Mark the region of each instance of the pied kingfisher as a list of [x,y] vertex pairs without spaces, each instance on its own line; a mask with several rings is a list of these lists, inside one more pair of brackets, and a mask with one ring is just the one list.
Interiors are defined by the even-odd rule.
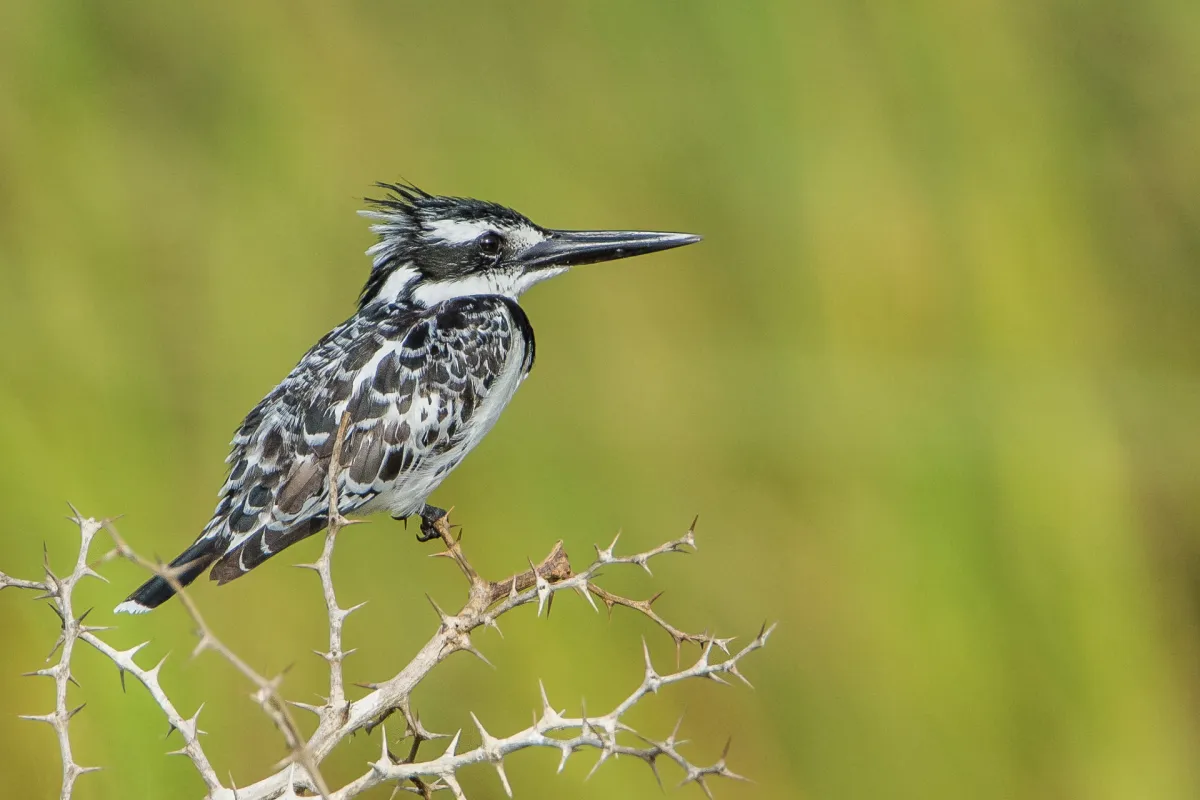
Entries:
[[[180,584],[187,585],[211,565],[210,577],[221,584],[233,580],[289,546],[327,527],[327,474],[340,421],[346,412],[351,419],[340,455],[339,509],[342,514],[386,511],[398,519],[420,515],[422,542],[436,536],[432,526],[445,512],[426,503],[427,497],[487,434],[534,364],[534,330],[516,299],[530,287],[578,265],[617,259],[695,243],[698,235],[635,231],[565,231],[544,229],[512,209],[479,200],[429,195],[411,184],[380,184],[384,199],[368,199],[367,217],[379,239],[367,252],[374,262],[355,313],[320,339],[281,382],[251,410],[235,434],[227,461],[231,466],[212,517],[196,541],[169,565]],[[144,613],[167,601],[175,592],[164,578],[155,576],[114,609],[118,612]]]

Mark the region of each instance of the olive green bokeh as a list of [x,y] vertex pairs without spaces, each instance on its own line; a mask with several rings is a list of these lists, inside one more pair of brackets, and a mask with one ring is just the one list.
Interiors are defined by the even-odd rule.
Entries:
[[[6,512],[0,570],[36,576],[43,546],[64,566],[75,543],[64,500],[93,515],[125,514],[120,529],[141,550],[169,558],[190,542],[210,513],[231,429],[319,335],[349,313],[366,270],[367,229],[353,214],[372,181],[405,177],[432,191],[504,201],[549,226],[696,230],[702,246],[580,270],[535,290],[524,302],[539,334],[538,366],[497,429],[433,499],[456,507],[469,553],[486,573],[505,575],[563,538],[577,560],[621,528],[623,547],[647,547],[681,532],[698,512],[698,555],[661,562],[653,578],[609,572],[614,586],[642,596],[666,588],[660,610],[681,625],[750,637],[765,618],[781,622],[775,639],[745,666],[757,689],[698,685],[652,697],[631,721],[664,736],[681,711],[696,761],[713,760],[732,733],[731,765],[757,782],[714,786],[720,798],[1190,798],[1200,796],[1197,593],[1200,577],[1200,17],[1194,0],[856,3],[173,3],[10,0],[0,5],[0,495]],[[477,641],[498,669],[455,657],[416,698],[431,729],[470,728],[471,709],[496,733],[526,725],[542,678],[557,706],[603,709],[638,680],[642,634],[664,668],[674,661],[668,638],[619,610],[611,625],[574,597],[561,598],[549,620],[520,615]],[[382,518],[347,532],[335,563],[344,602],[371,601],[348,625],[348,681],[387,678],[435,626],[423,592],[449,607],[462,593],[459,576],[398,524]],[[72,698],[89,705],[71,724],[79,761],[108,768],[81,779],[77,798],[189,797],[203,790],[185,759],[166,759],[162,716],[136,684],[123,694],[112,666],[81,648]],[[266,673],[286,668],[289,696],[311,702],[321,690],[323,629],[316,579],[287,565],[314,557],[315,539],[221,590],[203,581],[195,593],[217,631]],[[176,605],[107,634],[121,646],[152,638],[146,657],[172,652],[163,679],[186,714],[203,701],[207,747],[220,772],[249,784],[282,755],[281,742],[237,675],[210,653],[189,662],[190,626]],[[6,797],[57,797],[58,755],[50,730],[15,718],[51,707],[50,682],[24,678],[54,641],[54,615],[16,590],[0,593],[0,765]],[[557,777],[553,752],[513,756],[508,769],[519,798],[660,796],[645,767],[623,760],[582,781],[594,757],[582,753]],[[113,564],[78,600],[99,624],[140,577],[133,565]],[[325,764],[339,786],[379,752],[377,736],[359,736]],[[483,767],[463,775],[472,798],[501,797],[495,774]]]

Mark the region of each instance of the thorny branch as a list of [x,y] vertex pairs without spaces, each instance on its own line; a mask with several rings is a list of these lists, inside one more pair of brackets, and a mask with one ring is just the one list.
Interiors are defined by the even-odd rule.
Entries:
[[76,512],[74,520],[80,527],[82,542],[75,566],[67,576],[60,578],[50,569],[48,553],[43,554],[44,582],[20,581],[0,573],[0,587],[15,586],[40,590],[44,593],[38,597],[51,600],[51,607],[59,618],[61,631],[46,660],[50,661],[57,651],[61,655],[54,665],[26,674],[30,676],[52,677],[55,684],[55,707],[52,712],[42,715],[22,715],[24,719],[50,724],[54,729],[62,757],[62,780],[60,798],[65,800],[71,796],[75,782],[79,776],[100,769],[99,767],[83,767],[74,760],[68,729],[69,722],[84,706],[68,709],[68,684],[76,682],[71,673],[71,661],[76,643],[83,634],[93,635],[94,628],[83,624],[88,612],[75,616],[72,597],[76,584],[85,577],[100,577],[86,562],[88,546],[100,527],[94,520],[83,520]]
[[[305,768],[312,777],[308,783],[324,798],[328,796],[328,790],[314,760],[303,746],[303,737],[285,701],[278,691],[283,679],[283,674],[267,679],[242,659],[217,636],[206,622],[188,592],[178,582],[177,573],[188,566],[184,565],[173,569],[150,561],[135,553],[122,538],[111,520],[102,520],[99,524],[112,536],[115,547],[99,559],[104,562],[116,557],[124,557],[164,577],[175,591],[179,600],[194,623],[198,640],[192,654],[193,658],[207,650],[215,652],[228,662],[254,685],[255,691],[250,695],[281,732],[290,753],[287,763],[296,762]],[[188,731],[169,719],[173,729],[181,730],[188,745],[200,750],[199,744],[189,741]],[[138,673],[117,661],[123,679],[124,672],[129,671],[145,684]],[[214,772],[215,787],[207,782],[211,791],[222,787]],[[144,642],[126,653],[135,653],[149,642]],[[165,660],[165,656],[153,670],[155,676]],[[191,740],[197,736],[193,718]]]
[[[436,791],[448,790],[457,798],[465,797],[458,776],[463,768],[484,762],[493,766],[508,797],[513,795],[504,767],[504,757],[527,748],[550,748],[561,752],[560,772],[573,752],[588,747],[600,753],[592,773],[610,758],[623,755],[645,761],[659,781],[658,764],[665,758],[683,770],[683,784],[694,782],[711,798],[708,777],[741,778],[726,767],[727,746],[716,763],[699,767],[680,753],[679,726],[660,741],[642,736],[621,718],[647,695],[688,679],[707,679],[722,683],[731,675],[748,684],[739,667],[744,657],[765,645],[774,627],[765,627],[742,649],[730,652],[730,638],[685,632],[668,623],[651,607],[659,595],[637,601],[608,592],[593,581],[604,566],[638,565],[650,572],[649,561],[663,554],[689,552],[695,548],[694,524],[683,536],[629,557],[615,554],[616,538],[608,548],[596,547],[596,560],[576,574],[560,541],[538,565],[499,581],[485,580],[471,565],[445,516],[435,525],[447,549],[437,554],[454,560],[469,583],[467,602],[454,614],[446,613],[430,598],[439,621],[438,630],[403,668],[384,682],[360,684],[368,693],[354,701],[346,697],[343,662],[354,650],[343,649],[343,622],[362,604],[344,609],[338,604],[332,576],[333,549],[339,532],[355,522],[340,515],[337,494],[338,461],[349,418],[343,418],[335,442],[329,480],[329,527],[319,560],[302,566],[318,573],[329,622],[329,648],[317,653],[329,663],[329,695],[322,706],[284,700],[279,691],[283,675],[266,678],[243,661],[211,630],[171,569],[142,558],[129,547],[111,521],[72,516],[81,533],[81,547],[73,571],[61,579],[52,572],[46,557],[43,581],[21,580],[0,572],[0,586],[39,590],[60,618],[61,632],[48,660],[59,654],[57,663],[28,674],[55,680],[55,710],[48,714],[25,717],[50,724],[56,732],[63,763],[61,800],[70,799],[77,777],[99,767],[81,767],[73,757],[67,724],[83,706],[69,709],[67,698],[75,642],[83,641],[114,662],[123,680],[127,672],[145,687],[184,742],[175,753],[188,756],[212,800],[267,800],[317,794],[331,800],[347,800],[384,783],[429,798]],[[612,611],[615,606],[629,607],[656,622],[676,643],[676,671],[659,674],[643,641],[644,673],[641,681],[622,702],[603,714],[570,716],[551,705],[543,686],[533,725],[506,737],[495,738],[472,713],[481,742],[477,747],[459,753],[460,729],[440,756],[417,760],[422,743],[444,736],[426,731],[409,702],[415,687],[452,653],[466,651],[487,662],[470,637],[481,626],[499,629],[498,618],[521,606],[536,604],[539,617],[561,591],[575,591],[597,609],[593,594]],[[118,651],[96,634],[107,629],[90,626],[74,614],[73,593],[82,577],[101,577],[93,567],[118,557],[129,559],[168,579],[197,628],[196,653],[213,650],[236,668],[255,687],[252,696],[281,732],[289,753],[272,774],[248,787],[224,786],[199,742],[198,709],[188,719],[172,704],[159,679],[165,659],[147,669],[134,660],[146,643]],[[381,756],[361,775],[331,792],[318,767],[337,745],[359,730],[370,731],[381,728]],[[412,741],[403,759],[392,754],[383,722],[397,711],[404,719],[404,738]],[[111,536],[115,547],[90,566],[86,559],[93,539],[103,529]],[[306,741],[290,713],[289,705],[315,713],[319,723]],[[680,650],[684,642],[700,645],[700,656],[687,668],[679,668]]]

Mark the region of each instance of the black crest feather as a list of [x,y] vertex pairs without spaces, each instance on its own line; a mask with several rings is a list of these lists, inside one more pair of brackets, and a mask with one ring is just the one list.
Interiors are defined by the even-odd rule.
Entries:
[[375,187],[385,190],[388,194],[384,199],[364,198],[365,202],[372,208],[382,211],[389,211],[396,212],[411,208],[415,204],[422,200],[428,200],[434,197],[410,182],[401,181],[396,183],[376,182]]
[[388,193],[382,198],[364,198],[368,208],[358,214],[375,221],[370,227],[379,239],[367,252],[373,259],[372,271],[359,298],[360,308],[365,305],[384,283],[402,253],[403,245],[420,229],[420,222],[417,216],[417,204],[430,202],[435,198],[412,183],[402,181],[397,183],[378,182],[374,185]]

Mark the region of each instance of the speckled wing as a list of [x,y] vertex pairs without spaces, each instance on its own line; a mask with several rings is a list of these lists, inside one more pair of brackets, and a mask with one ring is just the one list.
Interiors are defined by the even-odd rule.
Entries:
[[[383,305],[336,328],[314,346],[289,376],[249,414],[234,438],[230,471],[213,518],[199,540],[224,540],[210,577],[222,583],[240,576],[293,543],[322,530],[328,521],[327,481],[336,432],[344,411],[351,418],[340,459],[339,504],[342,514],[386,508],[398,517],[418,512],[428,494],[487,431],[499,411],[489,395],[512,391],[533,364],[533,338],[523,311],[509,299],[492,296],[457,298],[422,310]],[[509,389],[504,376],[520,372]]]

